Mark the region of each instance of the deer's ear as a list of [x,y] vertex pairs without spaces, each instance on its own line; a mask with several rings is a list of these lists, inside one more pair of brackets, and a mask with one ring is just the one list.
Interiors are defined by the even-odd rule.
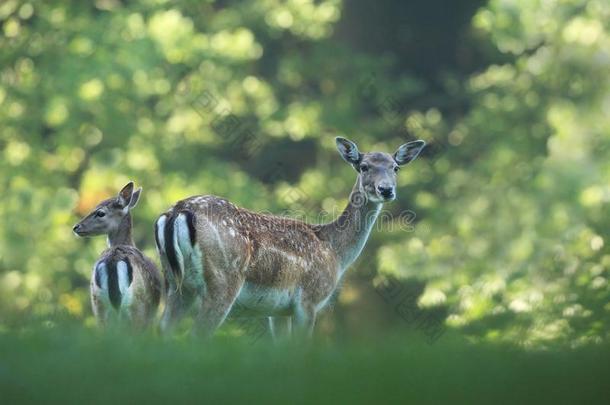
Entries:
[[394,159],[398,165],[404,165],[414,160],[420,153],[426,145],[425,141],[421,140],[417,140],[401,145],[394,154]]
[[133,209],[137,204],[141,195],[142,189],[140,186],[139,188],[132,193],[130,202],[129,203],[129,209]]
[[359,151],[355,143],[347,139],[340,137],[335,138],[337,148],[340,154],[345,161],[353,165],[357,165],[362,160],[362,155]]
[[127,207],[130,203],[132,197],[134,186],[133,182],[130,182],[122,188],[118,195],[118,201],[122,208],[123,208]]

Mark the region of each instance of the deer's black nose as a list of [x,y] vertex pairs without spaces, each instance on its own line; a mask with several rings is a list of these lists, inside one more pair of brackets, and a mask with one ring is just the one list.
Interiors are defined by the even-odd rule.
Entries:
[[378,191],[381,196],[387,199],[395,197],[394,196],[394,188],[392,187],[382,186],[378,186]]
[[78,232],[80,229],[80,224],[76,224],[73,228],[73,232],[75,233],[79,233]]

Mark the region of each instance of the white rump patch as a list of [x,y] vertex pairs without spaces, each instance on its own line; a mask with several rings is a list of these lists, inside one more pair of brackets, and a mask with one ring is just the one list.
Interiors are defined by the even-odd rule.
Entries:
[[[94,275],[93,273],[94,283],[97,288],[101,288],[103,290],[108,290],[108,270],[105,262],[101,261],[102,262],[98,262],[94,268]],[[98,278],[100,281],[100,286],[98,287],[96,281]]]
[[159,241],[159,245],[158,248],[160,255],[161,253],[165,254],[165,241],[164,237],[165,233],[165,227],[167,218],[166,215],[162,215],[157,221],[157,240]]
[[189,256],[192,249],[190,245],[190,239],[188,225],[186,221],[186,215],[180,213],[175,220],[174,225],[174,229],[173,242],[177,260],[182,274],[184,277],[184,262],[185,256]]
[[128,267],[127,263],[124,261],[117,261],[117,268],[118,284],[121,295],[121,306],[131,303],[131,296],[129,288],[129,284]]
[[179,214],[175,221],[174,228],[174,240],[177,259],[182,273],[183,283],[191,287],[196,288],[200,287],[203,283],[203,269],[202,254],[197,242],[194,247],[191,242],[187,218],[185,214]]

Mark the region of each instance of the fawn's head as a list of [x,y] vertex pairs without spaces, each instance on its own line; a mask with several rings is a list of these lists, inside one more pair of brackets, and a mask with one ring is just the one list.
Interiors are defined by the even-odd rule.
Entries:
[[396,176],[401,166],[405,165],[414,160],[426,145],[425,141],[417,140],[401,145],[393,155],[383,152],[379,152],[361,153],[354,142],[338,136],[336,139],[337,148],[343,159],[352,165],[359,174],[360,183],[362,190],[369,201],[378,202],[385,202],[394,200],[396,196]]
[[129,182],[126,186],[123,187],[116,197],[105,200],[98,204],[92,212],[87,215],[72,228],[75,234],[82,237],[109,234],[116,231],[124,218],[128,215],[130,210],[135,207],[139,199],[142,189],[140,188],[134,191],[134,186],[133,182]]

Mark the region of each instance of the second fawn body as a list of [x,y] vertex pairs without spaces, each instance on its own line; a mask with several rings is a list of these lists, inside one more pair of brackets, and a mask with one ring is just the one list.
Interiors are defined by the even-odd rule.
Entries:
[[94,266],[90,286],[92,307],[95,316],[101,326],[106,326],[115,319],[130,324],[134,330],[145,330],[155,318],[161,295],[161,279],[159,271],[155,264],[136,247],[132,238],[132,220],[130,211],[138,202],[141,192],[141,188],[135,191],[132,181],[119,192],[118,196],[102,201],[97,207],[72,228],[77,235],[83,237],[99,235],[107,235],[108,247],[100,256]]

